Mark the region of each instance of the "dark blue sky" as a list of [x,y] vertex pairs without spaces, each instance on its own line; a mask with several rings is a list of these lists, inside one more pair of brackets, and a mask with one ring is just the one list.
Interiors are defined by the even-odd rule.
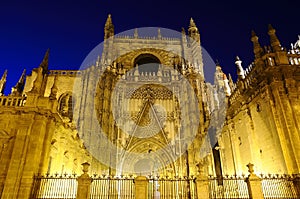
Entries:
[[252,29],[256,31],[262,45],[269,45],[269,38],[267,34],[267,27],[270,22],[276,30],[282,45],[288,47],[297,40],[297,36],[300,32],[300,1],[262,1],[217,1],[211,0],[199,1],[170,1],[154,0],[150,1],[100,0],[79,1],[69,0],[30,0],[25,1],[5,0],[0,3],[0,76],[8,68],[8,80],[6,93],[10,93],[10,88],[14,85],[25,67],[28,75],[31,70],[39,65],[46,50],[50,47],[49,69],[78,69],[84,59],[93,48],[103,41],[103,32],[104,24],[108,14],[111,12],[116,33],[139,27],[161,27],[180,31],[182,26],[187,29],[191,16],[200,30],[202,45],[208,52],[214,60],[218,59],[226,73],[235,73],[234,58],[239,55],[245,67],[253,60],[252,44],[250,38]]

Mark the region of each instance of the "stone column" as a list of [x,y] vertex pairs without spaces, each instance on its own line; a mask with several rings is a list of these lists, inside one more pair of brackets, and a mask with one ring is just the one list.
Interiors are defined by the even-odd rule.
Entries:
[[254,165],[250,163],[247,165],[248,169],[249,173],[250,173],[246,180],[247,185],[249,194],[249,197],[252,199],[264,199],[262,189],[261,178],[260,178],[255,174],[254,173],[254,168],[253,170]]
[[144,176],[140,176],[136,177],[134,181],[135,185],[135,198],[138,199],[148,199],[148,188],[149,180]]
[[78,183],[77,194],[76,199],[89,199],[90,197],[90,187],[92,180],[92,178],[88,175],[87,171],[88,172],[90,164],[87,162],[86,162],[82,164],[84,173],[77,179]]

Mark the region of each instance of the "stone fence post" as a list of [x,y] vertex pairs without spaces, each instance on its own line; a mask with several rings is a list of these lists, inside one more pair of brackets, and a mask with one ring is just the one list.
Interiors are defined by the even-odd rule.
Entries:
[[300,174],[298,174],[294,177],[293,181],[297,196],[300,196]]
[[88,172],[90,164],[87,162],[86,162],[82,164],[83,168],[83,173],[79,178],[78,176],[77,182],[78,180],[77,194],[76,199],[89,199],[90,197],[90,187],[92,180],[92,178],[88,175],[87,171]]
[[254,173],[254,168],[253,170],[254,165],[250,163],[247,165],[248,169],[249,173],[250,173],[246,179],[247,187],[248,187],[249,197],[252,199],[264,199],[262,189],[261,178],[260,178],[255,174]]
[[138,199],[148,199],[148,191],[149,179],[148,181],[147,177],[143,176],[138,176],[134,179],[135,187],[135,198]]
[[208,177],[200,174],[200,175],[197,176],[196,179],[197,194],[197,198],[205,199],[209,199],[209,189],[208,185],[209,181],[208,182]]

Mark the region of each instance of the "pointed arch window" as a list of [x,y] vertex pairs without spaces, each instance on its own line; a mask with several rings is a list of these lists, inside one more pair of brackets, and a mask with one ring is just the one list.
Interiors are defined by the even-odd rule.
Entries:
[[72,122],[73,118],[73,109],[74,101],[71,94],[69,93],[65,93],[67,94],[63,94],[60,98],[59,103],[59,113],[64,117],[66,117],[69,118]]

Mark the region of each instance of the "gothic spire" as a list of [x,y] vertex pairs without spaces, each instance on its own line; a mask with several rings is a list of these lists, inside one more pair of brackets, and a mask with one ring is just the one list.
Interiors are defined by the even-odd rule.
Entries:
[[198,42],[200,41],[200,37],[198,29],[193,19],[191,17],[189,26],[188,30],[189,36],[190,37],[194,40]]
[[271,46],[273,50],[273,51],[277,52],[275,51],[279,51],[281,50],[281,46],[280,42],[277,37],[275,33],[276,33],[276,31],[272,26],[270,23],[268,26],[268,33],[270,37],[270,40]]
[[242,63],[242,62],[238,56],[236,56],[236,60],[235,63],[237,67],[237,71],[238,79],[244,79],[245,78],[245,74],[241,63]]
[[0,80],[0,96],[4,95],[4,91],[6,83],[7,74],[7,70],[5,70],[3,74],[1,79]]
[[114,26],[112,22],[111,14],[109,14],[105,24],[104,31],[104,39],[108,39],[110,37],[114,35]]
[[258,40],[258,38],[255,32],[253,31],[255,30],[252,30],[251,35],[251,40],[253,44],[253,50],[255,57],[255,59],[257,59],[261,57],[263,50]]
[[32,93],[36,93],[40,94],[44,79],[44,75],[47,74],[48,70],[48,66],[49,52],[49,48],[46,52],[44,57],[41,63],[37,69],[37,74],[36,78],[33,83],[33,86],[31,90]]
[[39,66],[40,67],[43,69],[43,74],[46,74],[48,71],[48,65],[49,55],[50,49],[48,48],[46,52],[42,61]]
[[24,69],[21,76],[20,77],[18,81],[14,87],[12,87],[11,94],[11,95],[16,96],[20,96],[22,94],[24,87],[25,83],[26,69]]
[[190,23],[189,27],[191,28],[192,27],[196,27],[197,28],[195,23],[192,17],[191,16]]

